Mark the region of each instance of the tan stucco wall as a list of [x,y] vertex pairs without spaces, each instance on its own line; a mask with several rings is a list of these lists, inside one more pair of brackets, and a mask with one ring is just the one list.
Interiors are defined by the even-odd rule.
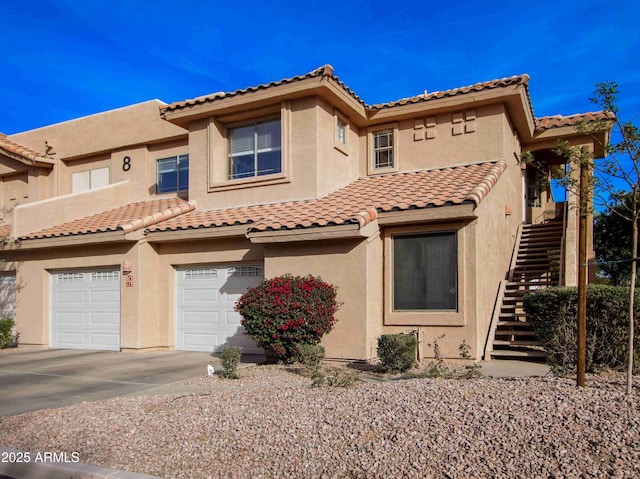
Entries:
[[326,348],[326,358],[344,360],[365,360],[375,356],[375,346],[372,347],[373,338],[380,323],[379,308],[370,309],[370,296],[381,291],[380,274],[377,264],[381,250],[379,241],[355,240],[321,242],[313,241],[286,244],[282,243],[268,244],[265,249],[265,277],[273,277],[288,273],[304,276],[310,274],[321,277],[325,281],[338,287],[338,300],[342,304],[336,316],[337,322],[334,330],[324,337],[321,344]]
[[124,205],[130,202],[130,182],[123,182],[77,194],[61,196],[17,206],[13,211],[13,223],[14,227],[13,234],[16,238],[76,219],[84,217],[113,208]]
[[[66,159],[81,157],[101,152],[113,151],[131,145],[152,143],[186,135],[186,130],[161,119],[159,109],[166,104],[156,99],[145,102],[64,122],[8,136],[10,139],[38,151],[45,153],[53,153],[57,158]],[[47,144],[52,148],[47,152]]]

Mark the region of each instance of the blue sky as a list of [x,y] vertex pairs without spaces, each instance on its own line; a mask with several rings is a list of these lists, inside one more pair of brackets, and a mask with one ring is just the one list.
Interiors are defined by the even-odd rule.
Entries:
[[0,132],[14,133],[155,98],[169,103],[218,91],[229,91],[305,73],[327,63],[334,65],[335,74],[368,103],[386,102],[427,91],[443,90],[522,73],[531,75],[530,90],[536,116],[579,113],[596,109],[588,100],[597,82],[615,80],[620,86],[621,118],[640,117],[640,30],[637,26],[640,4],[637,0],[611,1],[513,1],[437,2],[325,1],[289,2],[158,0],[154,1],[0,0],[0,38],[3,72],[0,78]]

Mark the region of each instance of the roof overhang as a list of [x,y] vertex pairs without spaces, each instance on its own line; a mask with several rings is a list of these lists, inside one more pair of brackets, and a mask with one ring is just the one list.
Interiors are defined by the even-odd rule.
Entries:
[[121,230],[97,233],[51,237],[47,238],[19,239],[7,243],[5,249],[17,251],[51,248],[73,247],[106,244],[130,242],[135,243],[139,238],[128,235]]
[[283,101],[312,96],[319,96],[327,101],[357,123],[364,124],[366,117],[365,107],[359,102],[335,80],[331,76],[319,75],[287,83],[225,95],[218,97],[213,96],[203,101],[185,105],[175,109],[166,109],[162,111],[162,117],[170,122],[187,129],[189,123],[193,121],[214,116],[215,117],[234,114],[240,111],[249,109],[253,111],[268,107]]
[[386,108],[370,109],[368,115],[368,122],[372,124],[399,120],[427,114],[432,115],[461,108],[468,109],[492,104],[501,103],[505,104],[510,120],[524,142],[532,138],[535,126],[535,122],[527,90],[523,83],[478,91],[463,93],[457,95],[414,102],[403,105],[398,105]]

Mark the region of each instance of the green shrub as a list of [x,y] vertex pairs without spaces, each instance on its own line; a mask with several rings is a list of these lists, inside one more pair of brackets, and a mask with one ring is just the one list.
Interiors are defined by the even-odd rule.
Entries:
[[384,369],[390,372],[404,372],[416,366],[417,339],[414,335],[406,334],[389,334],[378,337],[377,353]]
[[223,377],[229,379],[238,379],[237,368],[241,360],[242,348],[238,346],[227,345],[222,348],[221,353],[221,364],[223,369],[220,374]]
[[298,343],[296,347],[298,351],[298,360],[309,370],[313,370],[319,368],[321,362],[325,355],[325,348],[318,344],[310,344]]
[[[587,331],[586,366],[588,372],[593,372],[602,367],[621,369],[626,365],[628,346],[628,288],[598,285],[590,285],[587,289]],[[576,370],[577,340],[577,288],[545,288],[524,296],[524,307],[528,317],[547,352],[547,361],[557,372],[568,373]],[[640,328],[636,328],[634,356],[640,358]],[[640,310],[640,294],[636,294],[635,303],[635,317]],[[637,368],[638,362],[636,358],[635,363]]]
[[19,333],[13,333],[13,328],[15,325],[15,321],[11,318],[0,319],[0,349],[15,347],[17,346],[19,335]]
[[289,362],[297,360],[299,355],[298,344],[318,344],[323,336],[333,329],[336,321],[335,315],[340,305],[336,302],[337,288],[311,275],[304,277],[285,275],[265,280],[255,288],[251,288],[237,301],[235,308],[242,316],[242,324],[245,330],[256,342],[260,347],[271,350],[277,359]]

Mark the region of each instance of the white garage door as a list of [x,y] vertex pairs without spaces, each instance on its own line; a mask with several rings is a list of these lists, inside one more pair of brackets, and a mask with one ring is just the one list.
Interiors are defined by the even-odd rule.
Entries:
[[51,273],[51,348],[60,348],[112,350],[120,351],[120,272],[116,270],[98,270],[94,271],[70,271]]
[[211,265],[176,269],[176,350],[212,352],[217,351],[226,344],[241,346],[244,354],[260,354],[264,352],[245,334],[241,325],[241,316],[233,310],[235,303],[248,288],[257,286],[262,280],[264,276],[262,267],[253,265],[220,267]]

